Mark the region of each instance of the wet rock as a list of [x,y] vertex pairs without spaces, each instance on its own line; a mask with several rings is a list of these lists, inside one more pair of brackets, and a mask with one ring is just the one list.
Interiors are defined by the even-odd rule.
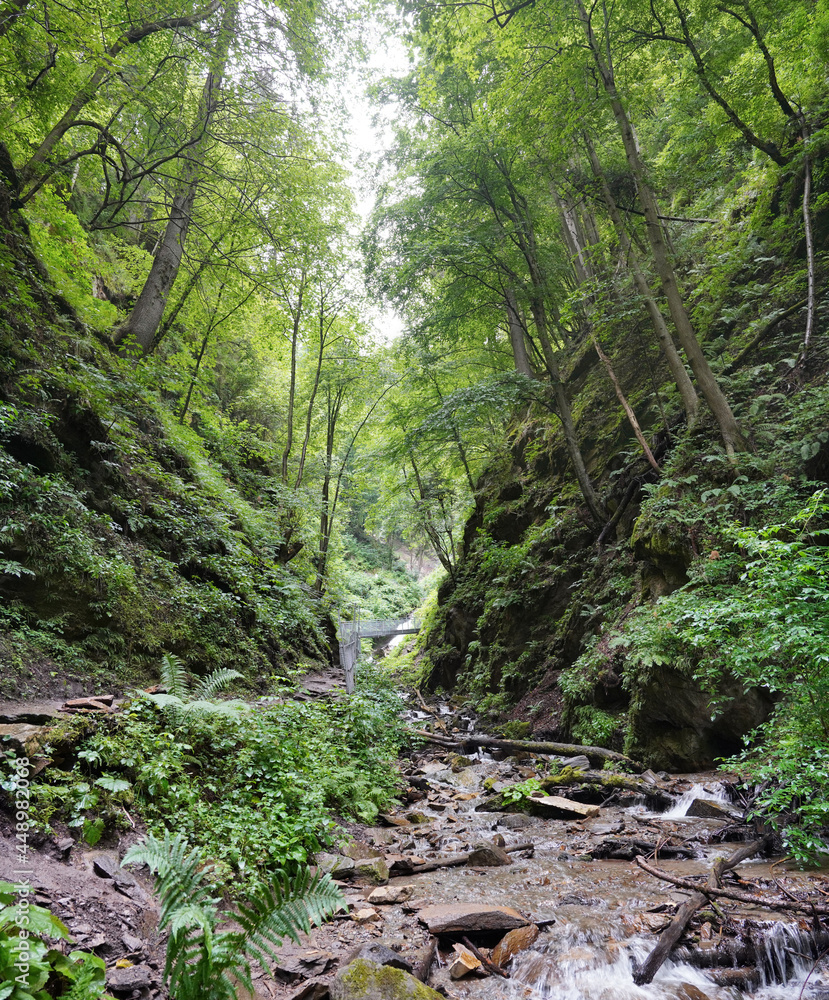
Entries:
[[128,952],[137,952],[143,949],[144,944],[141,938],[140,938],[128,933],[124,933],[121,938],[122,943]]
[[411,963],[396,952],[381,942],[372,942],[363,945],[354,950],[348,957],[345,964],[349,965],[358,958],[380,965],[400,969],[409,973],[413,972]]
[[519,813],[514,814],[503,814],[498,816],[498,825],[510,830],[521,830],[533,825],[533,819],[525,814]]
[[702,798],[696,798],[691,802],[686,811],[688,817],[721,819],[725,821],[736,819],[740,819],[742,814],[738,810],[718,801]]
[[441,762],[430,762],[423,765],[416,770],[416,773],[427,775],[432,775],[448,769],[448,764]]
[[0,739],[15,749],[29,756],[36,754],[41,748],[40,738],[46,727],[23,723],[0,724]]
[[57,841],[56,846],[59,852],[64,856],[65,861],[75,842],[72,837],[65,837]]
[[63,703],[62,710],[69,713],[92,712],[98,712],[107,713],[111,711],[114,699],[114,695],[103,695],[99,696],[71,699]]
[[368,879],[378,885],[387,883],[389,879],[389,869],[386,863],[382,857],[377,857],[373,858],[361,859],[354,862],[354,872],[357,876]]
[[58,703],[48,703],[28,702],[24,704],[16,703],[3,703],[0,707],[0,724],[15,724],[26,723],[38,726],[45,726],[67,718],[66,714],[61,711]]
[[530,947],[538,937],[540,932],[538,927],[533,923],[523,927],[516,928],[508,932],[495,947],[492,952],[491,959],[493,963],[499,966],[503,966],[516,954]]
[[590,769],[590,763],[588,757],[584,755],[578,755],[571,758],[558,758],[557,762],[563,770],[567,768],[580,771],[586,771]]
[[329,987],[330,983],[326,980],[316,978],[303,984],[295,993],[291,994],[289,1000],[326,1000],[330,995]]
[[344,856],[355,861],[374,858],[383,857],[383,852],[378,849],[360,841],[351,841],[342,852]]
[[96,852],[94,856],[87,855],[87,858],[92,861],[92,867],[95,874],[102,878],[112,879],[119,870],[120,864],[117,854],[108,852]]
[[417,1000],[443,1000],[441,995],[416,979],[406,971],[358,958],[337,974],[330,984],[330,995],[333,1000]]
[[710,1000],[709,995],[698,987],[692,984],[684,983],[678,989],[676,995],[677,1000]]
[[453,979],[460,979],[472,972],[482,970],[482,962],[467,948],[461,944],[457,943],[453,945],[455,955],[448,967],[449,976]]
[[115,968],[107,970],[106,977],[106,987],[114,993],[121,995],[131,994],[133,990],[141,990],[149,987],[154,981],[152,970],[146,965],[136,965],[125,968]]
[[448,758],[451,768],[454,773],[458,773],[468,767],[474,766],[475,762],[473,759],[462,755],[456,755],[452,754]]
[[457,773],[453,782],[471,790],[475,788],[480,784],[482,773],[481,765],[474,765],[469,767],[464,768]]
[[469,866],[493,867],[509,865],[513,863],[513,860],[507,852],[503,848],[493,844],[488,844],[483,843],[476,844],[474,849],[469,856],[468,863]]
[[368,902],[372,904],[398,904],[409,900],[414,895],[415,885],[401,885],[399,886],[386,886],[380,887],[372,891],[368,898]]
[[424,907],[418,914],[419,921],[425,924],[432,934],[466,933],[479,931],[498,930],[506,931],[529,924],[529,920],[512,907],[483,904],[440,904]]
[[333,955],[329,952],[316,949],[311,949],[298,953],[281,956],[273,971],[275,976],[282,981],[289,984],[312,977],[318,977],[325,973],[333,964],[335,960]]
[[326,853],[321,853],[317,855],[316,861],[318,868],[329,874],[334,878],[341,878],[349,875],[353,873],[355,868],[355,863],[353,859]]
[[413,811],[406,814],[405,818],[408,822],[408,823],[417,825],[424,824],[431,822],[431,818],[422,812]]
[[366,907],[352,912],[351,916],[353,921],[359,924],[366,924],[381,920],[379,912],[370,907]]
[[378,818],[389,826],[396,827],[406,827],[410,825],[409,820],[402,816],[398,816],[393,814],[385,814],[381,813]]
[[530,798],[529,805],[533,812],[544,817],[569,819],[576,818],[590,818],[598,815],[601,809],[597,806],[585,804],[559,796],[543,796]]

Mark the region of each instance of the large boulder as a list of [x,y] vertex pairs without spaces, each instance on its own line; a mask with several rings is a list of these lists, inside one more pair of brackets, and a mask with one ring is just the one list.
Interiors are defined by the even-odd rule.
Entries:
[[742,746],[742,737],[767,719],[773,708],[773,700],[768,692],[756,688],[745,692],[737,680],[720,686],[720,697],[724,699],[725,707],[713,720],[710,697],[693,678],[671,667],[664,667],[653,673],[644,689],[637,694],[637,707],[630,717],[633,739],[631,755],[661,769],[672,771],[689,771],[710,767],[716,759],[738,753]]
[[330,984],[330,1000],[443,1000],[441,994],[422,983],[406,971],[364,959],[358,958],[339,972]]

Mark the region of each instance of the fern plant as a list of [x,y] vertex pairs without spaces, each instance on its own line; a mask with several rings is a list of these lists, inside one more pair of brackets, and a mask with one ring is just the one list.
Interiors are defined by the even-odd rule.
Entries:
[[[286,937],[299,944],[299,932],[309,933],[313,925],[320,924],[345,904],[344,896],[328,875],[311,877],[308,868],[293,877],[284,876],[257,893],[236,911],[220,911],[207,877],[213,866],[205,865],[200,854],[179,835],[173,836],[167,831],[162,840],[152,835],[126,852],[124,863],[145,863],[158,875],[156,889],[161,897],[160,929],[170,928],[164,974],[175,1000],[235,1000],[239,983],[252,992],[251,961],[265,968],[268,957],[276,958],[275,951]],[[231,920],[240,930],[218,930],[219,925]]]
[[186,728],[188,724],[198,718],[217,714],[234,716],[248,710],[248,705],[239,699],[216,703],[212,699],[232,681],[242,676],[239,671],[227,668],[218,668],[192,685],[181,659],[172,654],[165,654],[161,661],[161,685],[166,689],[166,693],[144,694],[145,698],[161,709],[170,728],[175,730]]

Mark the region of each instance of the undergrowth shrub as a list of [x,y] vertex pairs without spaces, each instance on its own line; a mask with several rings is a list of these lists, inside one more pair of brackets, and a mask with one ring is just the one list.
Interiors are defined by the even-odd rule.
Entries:
[[80,835],[97,841],[107,828],[129,825],[129,816],[137,812],[156,833],[172,828],[214,860],[218,879],[249,890],[264,885],[277,870],[295,871],[335,837],[337,815],[370,822],[394,799],[397,775],[393,765],[404,736],[399,714],[400,701],[383,676],[362,665],[353,696],[321,703],[265,699],[245,713],[195,710],[207,701],[138,697],[118,715],[102,720],[95,732],[81,743],[73,768],[61,771],[50,767],[31,784],[32,820],[46,830],[60,818],[78,827]]
[[666,664],[692,675],[710,694],[713,714],[724,708],[719,695],[724,680],[738,679],[746,689],[760,687],[772,693],[778,701],[772,717],[749,737],[747,749],[725,765],[737,769],[748,782],[762,784],[754,808],[781,829],[788,851],[802,863],[815,862],[829,847],[829,772],[824,764],[829,757],[829,504],[826,490],[820,490],[800,510],[783,521],[759,527],[731,525],[722,534],[731,551],[715,551],[696,560],[689,569],[690,583],[651,606],[639,608],[608,645],[626,651],[625,683],[631,694],[632,711],[652,671]]

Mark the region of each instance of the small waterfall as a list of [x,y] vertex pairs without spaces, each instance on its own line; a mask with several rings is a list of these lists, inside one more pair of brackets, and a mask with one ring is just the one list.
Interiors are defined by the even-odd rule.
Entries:
[[689,808],[693,802],[699,799],[704,799],[730,808],[731,804],[726,795],[724,787],[720,784],[710,784],[695,784],[677,800],[673,807],[660,815],[665,819],[676,819],[685,817]]

